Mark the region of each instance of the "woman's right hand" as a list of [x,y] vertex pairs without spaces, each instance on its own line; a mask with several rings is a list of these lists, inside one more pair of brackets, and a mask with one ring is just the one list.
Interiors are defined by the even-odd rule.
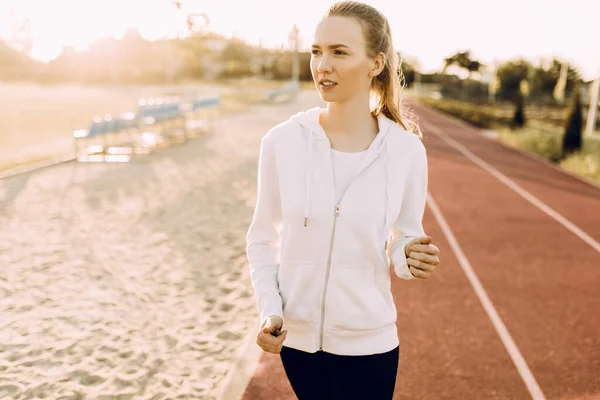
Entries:
[[269,316],[264,320],[258,333],[256,342],[263,351],[272,353],[279,354],[284,341],[287,335],[287,330],[281,331],[281,328],[283,324],[282,318],[278,316]]

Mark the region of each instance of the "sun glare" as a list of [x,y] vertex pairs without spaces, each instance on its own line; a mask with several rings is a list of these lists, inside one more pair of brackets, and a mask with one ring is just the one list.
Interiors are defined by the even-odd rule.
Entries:
[[[598,53],[591,51],[596,28],[595,17],[600,9],[600,3],[587,0],[572,0],[573,6],[563,10],[560,0],[507,0],[494,12],[495,18],[491,21],[485,10],[472,6],[476,0],[458,0],[449,3],[439,2],[440,9],[429,14],[428,2],[412,2],[409,11],[415,18],[402,18],[398,4],[385,0],[373,0],[366,2],[380,8],[388,16],[393,27],[395,44],[404,54],[418,59],[422,68],[429,71],[441,68],[443,59],[457,50],[468,48],[485,63],[498,58],[505,59],[522,55],[528,57],[555,55],[569,60],[583,69],[589,79],[597,75]],[[121,38],[128,29],[136,28],[145,39],[152,40],[184,34],[186,29],[185,18],[175,5],[173,0],[62,0],[1,0],[0,5],[0,38],[8,38],[11,34],[10,10],[13,10],[17,20],[30,19],[33,42],[32,56],[46,61],[55,58],[64,46],[70,46],[78,50],[85,50],[92,42],[105,37]],[[235,35],[247,41],[272,47],[289,44],[287,38],[294,23],[300,27],[301,51],[307,51],[312,32],[322,10],[335,0],[292,0],[286,1],[266,0],[205,2],[200,0],[182,0],[185,10],[204,13],[210,18],[210,31],[228,36]],[[468,9],[465,13],[471,22],[466,25],[452,24],[446,15]],[[408,35],[404,33],[422,30],[422,19],[425,15],[428,22],[428,34]],[[515,26],[527,26],[527,33],[505,28],[505,21],[510,21]],[[512,10],[516,4],[523,7],[522,12],[514,14]],[[444,35],[445,40],[438,40],[440,34]]]
[[14,17],[7,16],[5,26],[0,33],[3,37],[10,37],[11,22],[22,23],[27,17],[30,22],[30,29],[34,44],[32,56],[45,61],[55,58],[66,45],[82,51],[96,40],[107,37],[121,38],[128,29],[135,28],[145,37],[151,40],[167,36],[184,26],[175,6],[166,1],[160,5],[148,6],[148,3],[137,0],[124,1],[110,0],[99,2],[64,0],[58,0],[51,2],[42,2],[30,0],[13,1],[0,7],[4,15],[10,15],[11,9]]

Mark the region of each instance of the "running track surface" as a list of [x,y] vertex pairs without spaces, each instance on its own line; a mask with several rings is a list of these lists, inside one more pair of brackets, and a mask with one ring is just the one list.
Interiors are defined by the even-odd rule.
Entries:
[[[477,129],[418,105],[413,106],[423,129],[429,164],[429,199],[424,218],[425,231],[440,249],[442,263],[430,279],[405,281],[393,277],[392,288],[398,311],[397,323],[400,340],[400,362],[394,399],[549,399],[588,400],[600,398],[600,189],[482,136]],[[244,400],[273,399],[295,399],[277,355],[262,353],[257,366],[242,396]],[[469,265],[505,330],[504,340],[479,294],[465,271]]]

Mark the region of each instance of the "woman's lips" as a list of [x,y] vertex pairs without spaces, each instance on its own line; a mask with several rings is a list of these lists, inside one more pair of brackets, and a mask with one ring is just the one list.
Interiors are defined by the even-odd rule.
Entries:
[[329,90],[337,86],[337,83],[336,83],[332,85],[326,85],[322,83],[319,83],[319,88],[320,86],[321,90]]

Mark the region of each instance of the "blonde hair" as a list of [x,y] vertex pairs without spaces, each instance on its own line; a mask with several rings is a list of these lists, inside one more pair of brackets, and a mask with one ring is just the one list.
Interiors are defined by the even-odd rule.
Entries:
[[382,113],[391,120],[397,123],[407,131],[412,132],[422,139],[422,133],[417,120],[413,113],[405,108],[401,98],[401,92],[404,86],[404,79],[398,54],[394,50],[391,31],[388,20],[381,12],[369,5],[354,1],[343,1],[333,4],[322,18],[337,16],[355,18],[361,24],[363,36],[366,43],[366,52],[368,57],[374,58],[381,52],[385,54],[385,66],[381,73],[372,79],[371,86],[371,95],[375,97],[375,106],[371,113],[375,117]]

